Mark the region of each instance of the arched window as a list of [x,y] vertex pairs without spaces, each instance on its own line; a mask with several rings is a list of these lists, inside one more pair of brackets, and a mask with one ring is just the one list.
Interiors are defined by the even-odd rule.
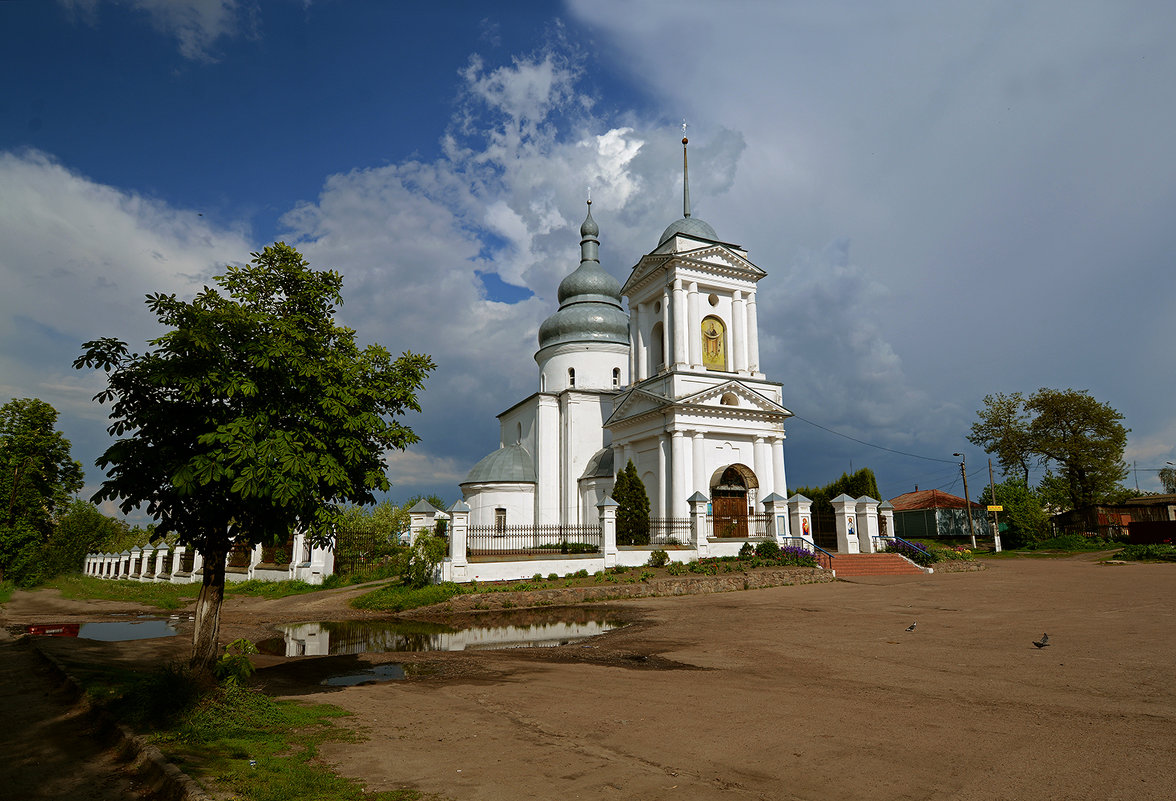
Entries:
[[573,389],[576,385],[575,368],[568,368],[568,386]]
[[651,332],[649,347],[650,357],[650,369],[655,373],[665,368],[665,346],[663,335],[664,328],[662,322],[659,321],[653,325]]
[[613,388],[618,388],[621,386],[620,377],[620,368],[613,368],[612,375],[612,384]]
[[704,318],[701,323],[702,357],[704,367],[709,370],[728,371],[727,360],[726,326],[718,316],[711,315]]

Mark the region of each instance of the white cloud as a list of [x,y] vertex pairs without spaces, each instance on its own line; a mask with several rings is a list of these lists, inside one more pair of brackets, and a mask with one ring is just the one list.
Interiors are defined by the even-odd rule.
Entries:
[[[147,14],[153,27],[160,33],[175,38],[181,54],[190,61],[216,62],[215,47],[221,39],[229,39],[251,30],[255,23],[251,4],[242,5],[235,0],[115,0]],[[99,0],[58,0],[62,5],[74,12],[89,24],[94,25],[98,19]]]

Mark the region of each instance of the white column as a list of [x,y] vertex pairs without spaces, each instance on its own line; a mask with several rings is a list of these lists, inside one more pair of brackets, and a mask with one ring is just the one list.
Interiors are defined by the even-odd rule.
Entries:
[[467,542],[470,507],[462,501],[458,501],[450,508],[449,555],[451,580],[457,583],[463,583],[468,580],[467,571]]
[[705,441],[703,432],[696,430],[693,434],[693,456],[692,460],[694,485],[691,489],[691,493],[699,492],[709,496],[708,478],[705,473],[704,449]]
[[667,482],[668,464],[667,452],[669,444],[669,437],[663,431],[658,438],[658,478],[657,497],[655,506],[657,518],[666,518],[666,499],[668,488]]
[[771,445],[773,468],[773,491],[783,497],[787,497],[787,485],[785,471],[785,465],[783,455],[783,441],[784,437],[774,437],[769,440]]
[[742,373],[747,372],[746,310],[742,292],[737,290],[733,294],[732,322],[733,326],[733,334],[731,344],[734,371]]
[[548,396],[539,396],[537,412],[535,453],[537,478],[535,518],[532,522],[536,524],[558,523],[559,519],[559,426],[558,399]]
[[614,567],[617,562],[618,552],[616,538],[616,510],[619,504],[610,496],[606,496],[597,506],[602,534],[602,551],[606,568]]
[[646,376],[644,362],[643,343],[644,339],[641,332],[642,316],[641,303],[630,305],[631,350],[630,355],[630,376],[633,383],[643,380]]
[[753,373],[758,372],[760,360],[759,353],[757,308],[755,291],[748,292],[747,305],[748,331],[747,329],[748,348],[749,370]]
[[674,327],[674,351],[673,362],[675,366],[682,368],[686,366],[688,360],[687,335],[687,321],[686,292],[681,279],[675,279],[673,283],[673,299],[672,316]]
[[[673,359],[673,350],[672,333],[673,323],[670,306],[670,287],[663,287],[661,319],[662,323],[662,349],[664,364],[667,368],[671,366]],[[651,372],[657,370],[657,365],[651,365]]]
[[686,335],[688,343],[689,362],[692,369],[700,370],[702,365],[701,358],[701,324],[699,312],[699,296],[697,282],[690,282],[688,289],[688,312],[687,331]]
[[668,517],[684,516],[686,512],[686,483],[690,469],[686,443],[681,429],[674,429],[671,434],[671,455],[672,471],[670,507]]
[[[753,443],[753,466],[760,488],[759,501],[771,494],[773,485],[771,473],[771,464],[766,442],[764,436],[755,436]],[[757,513],[761,511],[757,509]]]

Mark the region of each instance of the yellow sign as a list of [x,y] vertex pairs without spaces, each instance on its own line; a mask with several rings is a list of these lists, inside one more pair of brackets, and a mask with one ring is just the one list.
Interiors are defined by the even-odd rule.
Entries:
[[1000,512],[1004,511],[1003,506],[999,505],[987,505],[987,511],[994,512]]

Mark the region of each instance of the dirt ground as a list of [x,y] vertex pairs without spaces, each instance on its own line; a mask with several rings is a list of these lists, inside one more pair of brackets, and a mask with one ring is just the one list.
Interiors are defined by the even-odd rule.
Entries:
[[[585,643],[546,649],[259,659],[259,678],[271,693],[337,704],[354,712],[349,721],[367,740],[324,747],[323,756],[372,790],[411,787],[461,801],[536,799],[1169,799],[1176,782],[1176,565],[1101,565],[1095,558],[995,560],[985,572],[861,579],[730,593],[610,602],[610,614],[631,624]],[[275,601],[232,599],[224,611],[222,639],[263,634],[272,623],[361,617],[345,603],[355,589]],[[179,638],[115,644],[62,640],[41,643],[80,670],[96,660],[141,664],[185,655],[187,644]],[[66,602],[43,593],[18,593],[3,611],[3,626],[90,619],[137,611],[116,605]],[[404,663],[410,679],[343,688],[320,686],[320,677],[387,660]],[[10,760],[4,760],[0,786],[9,789]],[[1052,644],[1039,650],[1031,643],[1045,631]],[[0,660],[10,664],[9,643],[0,643]],[[42,711],[61,715],[50,697]]]

